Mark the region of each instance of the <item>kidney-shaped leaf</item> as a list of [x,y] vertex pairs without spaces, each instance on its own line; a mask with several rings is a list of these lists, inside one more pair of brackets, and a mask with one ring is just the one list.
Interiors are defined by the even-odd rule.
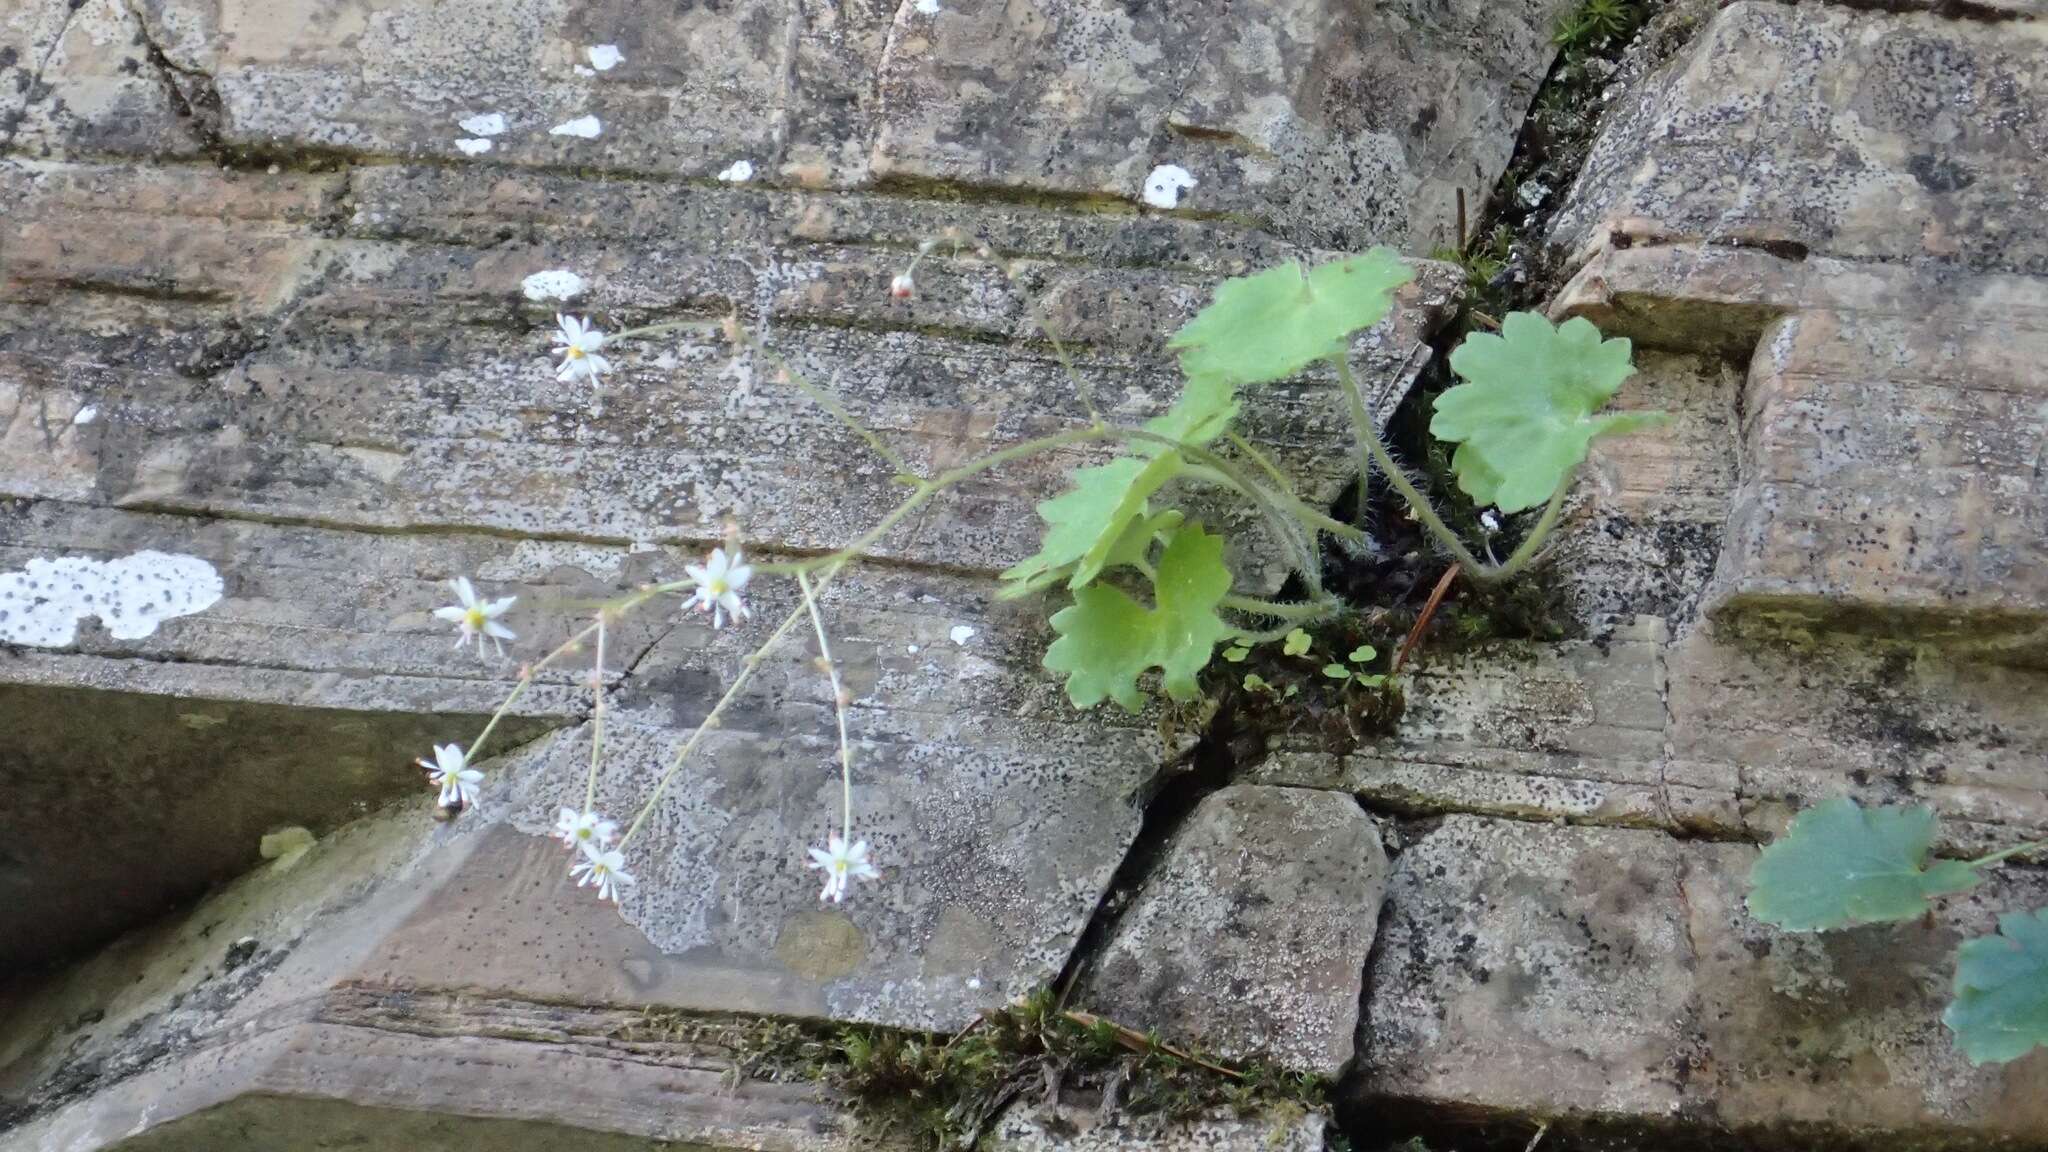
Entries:
[[1964,941],[1959,950],[1953,998],[1942,1019],[1954,1034],[1956,1044],[1973,1064],[2002,1063],[2016,1059],[2040,1045],[2048,1045],[2048,907],[2030,912],[2007,913],[1999,918],[1999,933]]
[[1122,457],[1104,465],[1076,469],[1070,490],[1037,506],[1037,513],[1048,523],[1039,552],[1002,573],[1002,579],[1013,582],[1005,594],[1035,590],[1052,582],[1052,575],[1072,572],[1070,586],[1078,587],[1094,579],[1109,563],[1110,556],[1133,523],[1149,515],[1148,499],[1179,472],[1184,462],[1177,451],[1168,450],[1150,458]]
[[1756,919],[1790,931],[1823,931],[1863,924],[1912,919],[1924,913],[1933,897],[1967,890],[1978,882],[1978,873],[1964,861],[1928,861],[1936,818],[1930,807],[1862,809],[1853,799],[1841,796],[1803,811],[1783,835],[1765,849],[1750,871],[1747,907]]
[[1380,247],[1358,256],[1322,264],[1306,271],[1296,262],[1221,283],[1211,304],[1180,329],[1167,346],[1180,352],[1183,371],[1192,380],[1216,379],[1234,386],[1279,380],[1342,351],[1346,336],[1377,323],[1392,308],[1392,290],[1413,279],[1413,273],[1391,249]]
[[1546,503],[1585,458],[1591,441],[1599,436],[1627,432],[1662,421],[1662,413],[1637,412],[1594,415],[1633,372],[1631,342],[1624,338],[1605,340],[1589,321],[1577,317],[1555,327],[1536,313],[1518,312],[1506,316],[1499,334],[1473,333],[1450,355],[1450,366],[1464,381],[1437,396],[1430,430],[1437,438],[1460,444],[1451,461],[1461,489],[1479,505],[1494,505],[1504,512],[1515,512]]
[[1052,616],[1051,624],[1059,635],[1042,660],[1048,670],[1066,674],[1069,699],[1079,708],[1089,708],[1109,697],[1133,713],[1143,706],[1136,679],[1152,667],[1161,668],[1166,692],[1179,701],[1200,695],[1196,676],[1208,662],[1216,644],[1236,632],[1215,611],[1232,583],[1223,559],[1224,537],[1205,533],[1198,522],[1176,527],[1162,552],[1153,582],[1155,607],[1146,608],[1116,587],[1095,583],[1075,590],[1073,604]]

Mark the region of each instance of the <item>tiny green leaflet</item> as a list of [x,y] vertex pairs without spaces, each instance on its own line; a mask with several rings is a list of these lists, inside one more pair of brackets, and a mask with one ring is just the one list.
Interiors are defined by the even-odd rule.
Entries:
[[1504,514],[1522,511],[1547,502],[1586,457],[1593,438],[1633,431],[1662,422],[1665,414],[1648,411],[1594,415],[1633,373],[1631,342],[1625,338],[1603,340],[1596,326],[1580,317],[1555,327],[1536,313],[1514,312],[1505,317],[1499,334],[1473,333],[1450,355],[1450,366],[1463,381],[1436,397],[1430,430],[1437,438],[1459,444],[1451,460],[1460,488],[1479,505],[1496,505]]

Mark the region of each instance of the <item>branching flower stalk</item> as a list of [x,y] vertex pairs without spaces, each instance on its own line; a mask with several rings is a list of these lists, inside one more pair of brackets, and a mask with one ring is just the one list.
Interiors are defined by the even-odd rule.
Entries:
[[[1627,341],[1605,340],[1584,320],[1555,327],[1533,314],[1510,314],[1499,336],[1475,334],[1451,359],[1466,383],[1439,396],[1433,432],[1460,445],[1452,465],[1466,494],[1508,513],[1544,506],[1516,552],[1497,564],[1478,559],[1395,462],[1368,413],[1345,352],[1352,334],[1381,320],[1411,271],[1386,250],[1306,270],[1290,265],[1224,284],[1210,305],[1173,339],[1188,385],[1170,409],[1137,428],[1108,423],[1062,342],[1041,323],[1088,416],[1088,424],[1014,444],[926,476],[839,401],[734,319],[660,322],[608,335],[582,318],[557,317],[558,376],[597,382],[613,366],[597,351],[671,332],[718,330],[735,354],[761,360],[875,452],[909,490],[887,514],[841,549],[751,564],[735,532],[684,580],[650,584],[599,605],[593,621],[529,667],[466,750],[448,744],[427,767],[459,807],[472,802],[482,775],[470,766],[498,724],[544,669],[594,640],[590,762],[582,808],[562,808],[555,833],[577,853],[571,875],[615,901],[635,884],[624,855],[691,758],[776,647],[808,619],[833,699],[841,787],[838,828],[808,861],[826,875],[822,899],[842,901],[852,880],[878,878],[865,841],[854,839],[851,704],[822,611],[822,598],[840,574],[933,498],[985,472],[1023,459],[1095,444],[1114,444],[1127,454],[1073,472],[1073,489],[1037,507],[1047,526],[1042,551],[1003,573],[1005,599],[1064,586],[1073,603],[1051,616],[1056,639],[1042,663],[1067,677],[1068,698],[1082,709],[1111,698],[1134,713],[1143,706],[1138,679],[1157,668],[1166,694],[1183,701],[1199,696],[1198,675],[1226,642],[1239,660],[1250,645],[1288,638],[1345,610],[1321,585],[1322,535],[1370,543],[1369,533],[1304,500],[1285,472],[1233,427],[1243,390],[1324,362],[1335,370],[1358,441],[1361,475],[1380,469],[1437,543],[1478,579],[1503,579],[1527,568],[1559,521],[1566,491],[1593,437],[1649,424],[1651,414],[1594,415],[1631,369]],[[749,620],[742,594],[755,574],[794,578],[801,600],[746,656],[711,710],[678,746],[623,833],[594,809],[611,706],[604,681],[611,634],[620,620],[653,599],[684,594],[720,628]],[[1153,507],[1176,480],[1232,492],[1258,511],[1266,542],[1301,580],[1306,596],[1286,603],[1233,590],[1223,538],[1175,509]],[[513,603],[478,599],[464,581],[462,605],[442,612],[463,634],[512,635],[490,619]],[[1375,650],[1360,646],[1339,670],[1348,684],[1381,685],[1388,677],[1366,671]],[[915,268],[937,242],[927,241],[891,290],[908,297]],[[1149,607],[1124,591],[1141,581],[1152,589]],[[1521,363],[1538,366],[1534,382],[1509,378]]]

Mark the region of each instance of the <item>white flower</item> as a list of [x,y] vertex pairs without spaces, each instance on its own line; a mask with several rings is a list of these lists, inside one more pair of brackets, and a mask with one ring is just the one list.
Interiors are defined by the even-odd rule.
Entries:
[[554,353],[564,358],[558,370],[558,380],[571,381],[588,378],[597,383],[602,374],[611,370],[609,360],[598,353],[605,341],[605,334],[581,318],[557,314],[558,331],[554,337]]
[[869,861],[867,841],[861,840],[849,846],[840,835],[834,834],[829,837],[827,848],[809,848],[808,853],[810,860],[806,867],[821,869],[827,878],[819,898],[836,903],[841,902],[852,878],[877,879],[880,874]]
[[516,639],[516,634],[496,619],[513,606],[518,597],[513,596],[487,601],[480,598],[468,578],[459,577],[449,582],[459,600],[458,604],[436,609],[433,614],[437,618],[458,624],[458,635],[455,647],[460,648],[476,637],[479,655],[483,650],[483,639],[490,639],[499,655],[503,654],[502,640]]
[[700,607],[714,617],[714,627],[722,627],[727,613],[736,621],[749,618],[750,613],[738,594],[749,582],[753,570],[744,561],[741,551],[736,547],[729,557],[722,548],[714,548],[706,564],[685,566],[688,575],[697,582],[697,587],[685,607]]
[[915,290],[915,283],[912,275],[908,272],[894,276],[890,285],[890,294],[893,298],[906,299],[913,297]]
[[568,847],[575,848],[594,845],[598,849],[606,849],[617,835],[617,823],[604,819],[595,811],[579,811],[564,806],[560,811],[553,835]]
[[578,880],[578,887],[595,886],[599,897],[617,903],[621,897],[624,889],[636,883],[635,878],[623,869],[625,862],[622,852],[616,849],[600,849],[589,843],[580,845],[581,857],[571,870],[571,875]]
[[440,788],[439,803],[444,807],[452,807],[458,804],[465,808],[475,808],[478,798],[478,786],[484,778],[483,773],[468,766],[465,752],[460,744],[435,745],[435,762],[422,759],[417,762],[429,771],[429,781]]

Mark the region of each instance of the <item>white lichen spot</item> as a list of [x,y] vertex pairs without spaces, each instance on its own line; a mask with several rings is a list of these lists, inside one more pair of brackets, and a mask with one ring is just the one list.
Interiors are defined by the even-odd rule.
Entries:
[[488,152],[493,148],[493,140],[482,138],[461,138],[456,141],[457,148],[467,156],[476,156]]
[[501,114],[493,112],[469,117],[459,121],[459,126],[468,134],[475,137],[494,137],[506,131],[507,123]]
[[85,405],[78,409],[73,418],[72,423],[79,426],[88,425],[94,422],[100,413],[97,407],[92,405]]
[[80,619],[96,616],[114,639],[133,640],[150,636],[163,621],[200,612],[219,602],[225,587],[215,567],[198,557],[145,551],[106,562],[80,557],[34,558],[20,571],[0,574],[0,642],[48,648],[66,647],[74,643]]
[[907,650],[908,654],[915,655],[920,651],[920,646],[916,644],[907,644]]
[[966,645],[977,633],[977,629],[967,625],[956,625],[950,630],[949,635],[953,643],[957,645]]
[[560,124],[548,130],[551,136],[571,136],[586,139],[595,139],[603,132],[600,120],[595,115],[587,115]]
[[1171,209],[1179,207],[1185,192],[1195,187],[1198,182],[1187,170],[1177,165],[1166,164],[1155,167],[1147,176],[1144,183],[1142,197],[1145,203],[1156,208]]
[[523,292],[527,299],[534,301],[560,300],[565,301],[582,294],[588,287],[587,280],[572,271],[557,269],[533,273],[522,281]]
[[607,72],[624,60],[622,54],[615,45],[605,44],[588,47],[585,54],[592,68],[599,72]]
[[755,171],[749,160],[741,159],[733,163],[716,175],[716,179],[722,182],[733,183],[745,182],[751,179]]
[[915,0],[914,9],[920,14],[928,16],[934,16],[940,13],[942,9],[938,0]]
[[583,64],[575,64],[572,68],[573,74],[579,77],[593,77],[597,74],[595,70]]

